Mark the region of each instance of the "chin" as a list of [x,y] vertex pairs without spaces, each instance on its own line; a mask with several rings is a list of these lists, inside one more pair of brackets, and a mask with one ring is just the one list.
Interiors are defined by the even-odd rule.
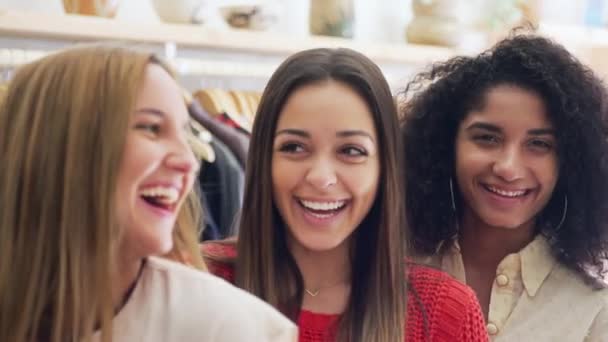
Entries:
[[516,221],[515,220],[506,218],[502,219],[498,218],[483,220],[489,226],[503,229],[507,229],[511,230],[516,229],[520,227],[525,223],[521,221],[520,220]]
[[173,249],[174,245],[173,237],[170,235],[168,236],[164,236],[162,237],[158,236],[150,237],[144,244],[148,255],[152,255],[156,256],[160,255],[164,255],[168,253]]
[[343,240],[335,241],[327,240],[329,239],[321,237],[317,239],[306,238],[308,239],[297,239],[297,237],[295,242],[303,248],[309,251],[314,252],[325,252],[333,250],[337,248],[342,245]]

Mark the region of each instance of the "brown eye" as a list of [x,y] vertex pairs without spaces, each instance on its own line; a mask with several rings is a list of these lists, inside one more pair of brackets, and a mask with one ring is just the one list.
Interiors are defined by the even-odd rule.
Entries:
[[486,143],[497,143],[499,142],[499,138],[497,136],[489,134],[482,134],[478,135],[474,135],[473,140]]
[[347,156],[351,157],[355,157],[366,156],[368,155],[367,151],[361,148],[353,146],[348,146],[341,149],[340,152],[341,153]]
[[303,146],[301,144],[295,143],[287,143],[280,146],[279,151],[287,153],[296,153],[303,152],[304,150]]
[[549,142],[539,139],[534,139],[529,142],[529,146],[537,150],[545,151],[549,151],[553,149],[553,144]]
[[137,124],[135,127],[136,129],[145,131],[154,135],[156,135],[160,133],[160,125],[156,124]]

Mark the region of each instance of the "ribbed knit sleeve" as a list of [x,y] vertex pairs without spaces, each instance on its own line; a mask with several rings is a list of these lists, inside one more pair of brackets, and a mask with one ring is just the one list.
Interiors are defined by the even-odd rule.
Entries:
[[[489,340],[480,307],[474,292],[467,286],[457,281],[445,273],[425,266],[411,265],[410,270],[410,286],[413,290],[408,298],[408,328],[407,335],[411,338],[407,341],[485,342]],[[420,327],[424,322],[420,319],[427,315],[430,335],[431,339],[425,338]],[[412,310],[413,303],[417,295],[422,303],[423,309]]]

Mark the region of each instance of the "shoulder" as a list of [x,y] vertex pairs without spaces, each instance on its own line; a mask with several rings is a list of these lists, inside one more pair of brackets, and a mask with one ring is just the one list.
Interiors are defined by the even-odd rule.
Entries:
[[230,283],[234,283],[234,265],[237,254],[235,243],[223,242],[206,242],[201,245],[201,252],[206,265],[210,273],[222,278]]
[[596,296],[600,298],[601,308],[598,313],[595,317],[588,331],[588,341],[604,341],[608,340],[608,289],[602,289],[600,290],[596,290],[597,294]]
[[427,266],[409,263],[408,272],[409,286],[408,307],[409,319],[415,319],[422,316],[427,322],[431,336],[438,340],[461,341],[487,341],[488,339],[481,310],[474,292],[467,286],[459,282],[443,271]]
[[201,251],[205,257],[214,258],[231,259],[235,259],[237,254],[236,245],[236,241],[213,241],[211,242],[205,242],[201,244]]
[[[585,280],[581,275],[561,264],[558,264],[543,285],[538,296],[544,300],[551,303],[555,302],[554,297],[559,296],[559,307],[567,307],[573,315],[575,321],[579,321],[581,325],[587,325],[591,322],[588,332],[588,336],[586,341],[608,341],[608,287],[599,288],[600,283],[592,284]],[[552,310],[558,312],[561,310]]]
[[196,270],[183,265],[159,258],[150,258],[148,262],[154,282],[160,286],[156,294],[161,293],[168,306],[165,309],[167,315],[175,324],[175,329],[186,331],[200,330],[215,334],[213,340],[222,341],[246,340],[253,336],[254,340],[265,341],[295,341],[290,337],[295,336],[296,329],[294,324],[269,305],[252,295],[231,285],[222,279],[207,273]]
[[462,300],[466,303],[468,298],[475,298],[475,295],[469,287],[459,282],[448,274],[447,273],[429,266],[413,263],[409,263],[408,278],[410,286],[419,295],[421,299],[437,298],[438,294],[450,293],[451,295],[455,295],[455,299]]

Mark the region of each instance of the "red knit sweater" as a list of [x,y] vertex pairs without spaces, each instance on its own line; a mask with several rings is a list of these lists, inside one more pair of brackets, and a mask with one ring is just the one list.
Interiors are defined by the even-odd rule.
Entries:
[[[476,342],[489,340],[485,327],[481,310],[475,295],[471,289],[455,280],[445,273],[425,266],[409,264],[409,287],[414,289],[415,295],[412,290],[408,297],[406,335],[406,341],[411,342],[415,341]],[[299,342],[333,342],[332,331],[339,316],[318,313],[302,310],[298,319],[299,335]],[[202,246],[204,255],[230,260],[236,258],[236,251],[233,246],[215,243],[207,243]],[[234,273],[233,266],[229,263],[223,263],[211,260],[206,260],[210,272],[225,279],[234,284]],[[428,321],[428,328],[425,328],[425,314]]]

